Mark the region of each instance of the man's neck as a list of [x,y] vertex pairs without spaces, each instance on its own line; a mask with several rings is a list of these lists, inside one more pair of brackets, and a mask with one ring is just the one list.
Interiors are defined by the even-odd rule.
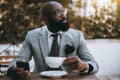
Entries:
[[49,25],[48,29],[50,32],[55,33],[59,32],[59,31],[53,28],[49,28],[51,27]]

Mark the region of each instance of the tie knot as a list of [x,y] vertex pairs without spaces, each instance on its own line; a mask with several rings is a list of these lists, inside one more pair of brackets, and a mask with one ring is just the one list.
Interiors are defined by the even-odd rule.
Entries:
[[60,34],[53,34],[50,36],[56,37]]

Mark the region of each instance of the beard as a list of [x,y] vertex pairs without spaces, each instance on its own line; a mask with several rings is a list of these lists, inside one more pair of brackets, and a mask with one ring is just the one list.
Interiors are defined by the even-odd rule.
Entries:
[[62,23],[62,21],[66,20],[65,19],[64,17],[61,21],[57,22],[53,21],[52,19],[48,18],[49,23],[50,27],[51,28],[57,31],[64,31],[62,32],[68,31],[69,27],[68,19],[66,23]]

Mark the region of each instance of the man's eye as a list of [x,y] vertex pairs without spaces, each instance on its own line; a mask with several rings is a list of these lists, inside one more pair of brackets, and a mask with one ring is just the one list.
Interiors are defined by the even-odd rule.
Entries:
[[58,13],[58,14],[62,12],[60,10],[56,12]]

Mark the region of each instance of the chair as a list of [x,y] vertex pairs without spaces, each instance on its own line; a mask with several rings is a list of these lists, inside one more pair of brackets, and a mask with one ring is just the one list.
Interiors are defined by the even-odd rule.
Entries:
[[0,76],[2,76],[6,74],[7,73],[7,69],[11,60],[15,58],[17,56],[0,56]]

